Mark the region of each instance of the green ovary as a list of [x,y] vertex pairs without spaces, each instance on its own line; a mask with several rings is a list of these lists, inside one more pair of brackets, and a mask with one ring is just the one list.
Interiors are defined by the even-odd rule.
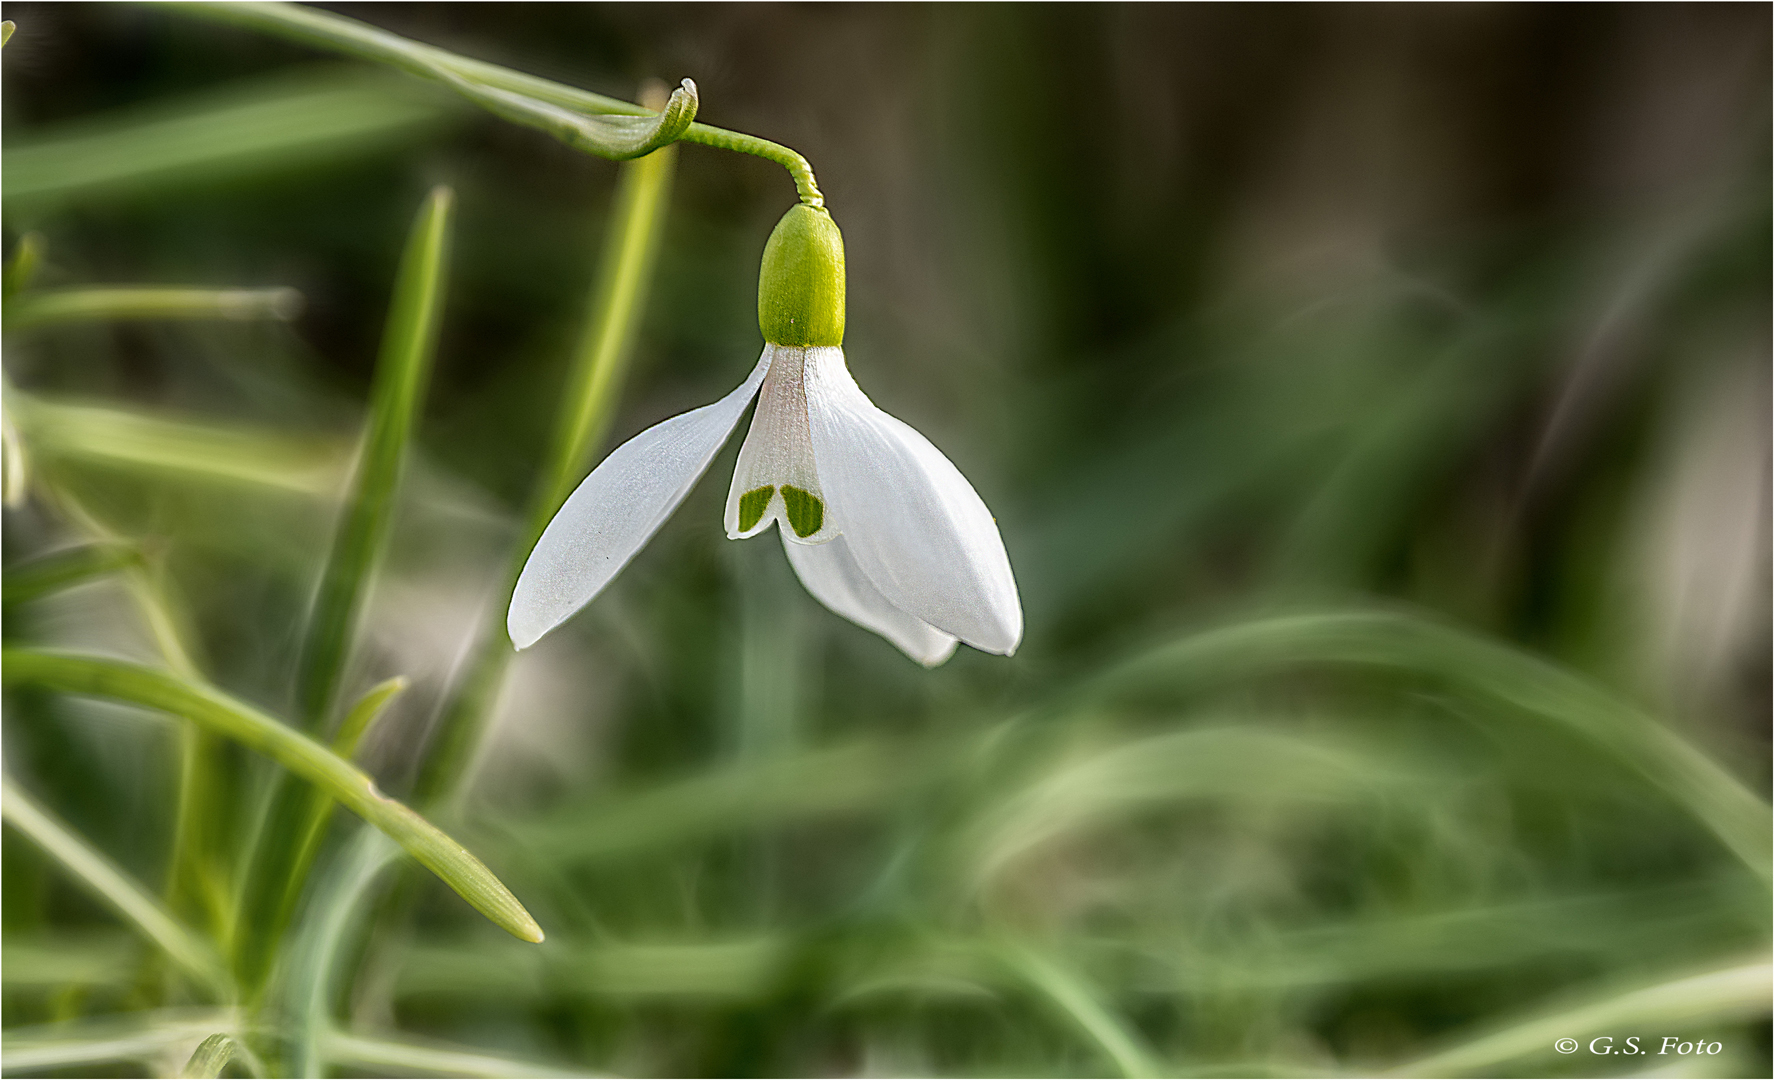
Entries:
[[[764,486],[750,491],[742,495],[739,504],[739,523],[741,532],[748,531],[756,525],[768,507],[775,490],[773,486]],[[785,496],[787,491],[795,489],[784,488]]]
[[[823,502],[819,497],[796,487],[785,485],[781,488],[789,523],[798,537],[807,537],[818,531],[823,523]],[[742,520],[745,514],[745,504],[742,499]]]

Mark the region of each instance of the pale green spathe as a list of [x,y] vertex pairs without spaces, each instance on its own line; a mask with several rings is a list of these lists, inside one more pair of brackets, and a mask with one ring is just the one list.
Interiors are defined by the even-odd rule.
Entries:
[[760,329],[767,343],[794,346],[841,346],[845,327],[845,267],[842,235],[827,210],[802,203],[791,208],[776,225],[765,247],[760,272],[758,300]]

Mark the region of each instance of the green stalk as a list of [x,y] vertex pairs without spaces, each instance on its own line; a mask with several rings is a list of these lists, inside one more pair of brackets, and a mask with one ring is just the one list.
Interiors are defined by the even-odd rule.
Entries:
[[5,683],[126,702],[180,716],[210,732],[238,742],[269,757],[320,788],[394,840],[490,920],[521,939],[539,943],[544,937],[536,922],[503,884],[474,856],[410,808],[382,794],[369,776],[301,733],[218,690],[153,668],[112,660],[11,647],[0,654],[0,667]]
[[476,74],[487,67],[353,20],[291,3],[215,2],[174,5],[188,13],[251,27],[395,67],[410,74],[444,83],[461,95],[504,119],[542,130],[579,149],[610,159],[624,160],[645,155],[678,139],[694,117],[698,103],[695,86],[687,79],[657,114],[628,107],[615,110],[606,106],[624,104],[601,98],[590,116],[541,100],[522,91],[491,85]]
[[424,807],[452,795],[477,746],[513,651],[505,629],[505,613],[525,560],[551,519],[584,476],[592,453],[602,444],[611,419],[643,309],[675,162],[675,150],[668,148],[624,165],[612,226],[604,247],[599,281],[592,298],[591,317],[574,356],[552,442],[513,556],[497,594],[497,604],[464,668],[466,673],[440,719],[432,748],[421,774],[414,798]]
[[[406,453],[421,407],[437,343],[446,286],[452,192],[442,186],[433,190],[416,217],[399,266],[372,389],[371,406],[353,486],[323,573],[299,660],[297,695],[299,716],[305,730],[317,735],[327,729],[370,585],[387,543]],[[283,777],[275,784],[240,902],[240,929],[234,950],[236,975],[245,987],[256,989],[285,930],[318,847],[330,802],[323,793]]]
[[178,965],[219,997],[227,996],[228,980],[222,965],[212,948],[108,858],[51,815],[14,784],[10,777],[0,777],[0,815],[50,856],[100,900],[134,926]]
[[[253,3],[181,3],[174,5],[186,13],[252,27],[397,68],[420,77],[444,81],[460,93],[506,119],[547,130],[571,144],[608,157],[631,158],[679,140],[764,158],[784,167],[794,180],[801,202],[823,207],[823,199],[808,161],[793,149],[753,136],[691,121],[698,105],[694,84],[687,81],[661,109],[649,108],[461,56],[387,33],[357,21],[293,4]],[[619,154],[581,143],[580,127],[588,117],[638,118],[644,126],[622,126],[606,118],[589,138],[610,140]]]
[[291,288],[222,289],[139,287],[101,287],[32,291],[16,297],[6,306],[5,323],[7,330],[57,323],[114,319],[194,319],[247,320],[265,318],[288,321],[301,310],[302,295]]

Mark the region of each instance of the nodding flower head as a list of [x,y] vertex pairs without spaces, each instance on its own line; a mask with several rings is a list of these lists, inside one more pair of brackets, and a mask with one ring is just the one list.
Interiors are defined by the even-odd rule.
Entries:
[[748,538],[776,524],[791,566],[810,593],[834,612],[882,636],[926,667],[944,662],[960,641],[987,652],[1010,655],[1021,641],[1022,615],[1016,585],[995,520],[961,472],[920,433],[874,406],[849,375],[842,347],[846,317],[843,237],[825,209],[798,204],[779,221],[764,251],[759,283],[759,323],[766,343],[748,379],[722,400],[653,425],[612,452],[565,502],[538,542],[520,576],[508,615],[508,632],[518,648],[527,647],[594,598],[668,518],[719,452],[755,397],[758,403],[732,478],[724,518],[729,538]]

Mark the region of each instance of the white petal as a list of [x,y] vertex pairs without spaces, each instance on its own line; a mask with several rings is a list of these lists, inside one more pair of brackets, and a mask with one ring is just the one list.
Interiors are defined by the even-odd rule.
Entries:
[[809,434],[803,370],[807,347],[773,345],[765,347],[774,354],[770,370],[760,392],[750,429],[738,457],[725,512],[725,523],[729,539],[743,539],[764,530],[773,522],[780,522],[785,537],[791,534],[802,543],[823,544],[834,536]]
[[863,574],[842,535],[818,546],[789,540],[787,530],[782,530],[785,552],[799,579],[811,594],[832,611],[869,630],[883,636],[920,664],[930,668],[945,662],[956,649],[956,638],[891,605]]
[[1008,655],[1020,644],[1023,623],[1016,585],[994,518],[960,471],[918,432],[874,406],[856,385],[845,366],[841,348],[809,348],[805,371],[809,427],[829,507],[861,571],[891,605],[981,650]]
[[508,634],[517,647],[526,648],[591,600],[647,542],[681,502],[721,448],[763,382],[772,358],[768,347],[746,381],[718,402],[675,416],[641,432],[611,453],[577,488],[553,518],[529,556],[515,589],[508,617]]

